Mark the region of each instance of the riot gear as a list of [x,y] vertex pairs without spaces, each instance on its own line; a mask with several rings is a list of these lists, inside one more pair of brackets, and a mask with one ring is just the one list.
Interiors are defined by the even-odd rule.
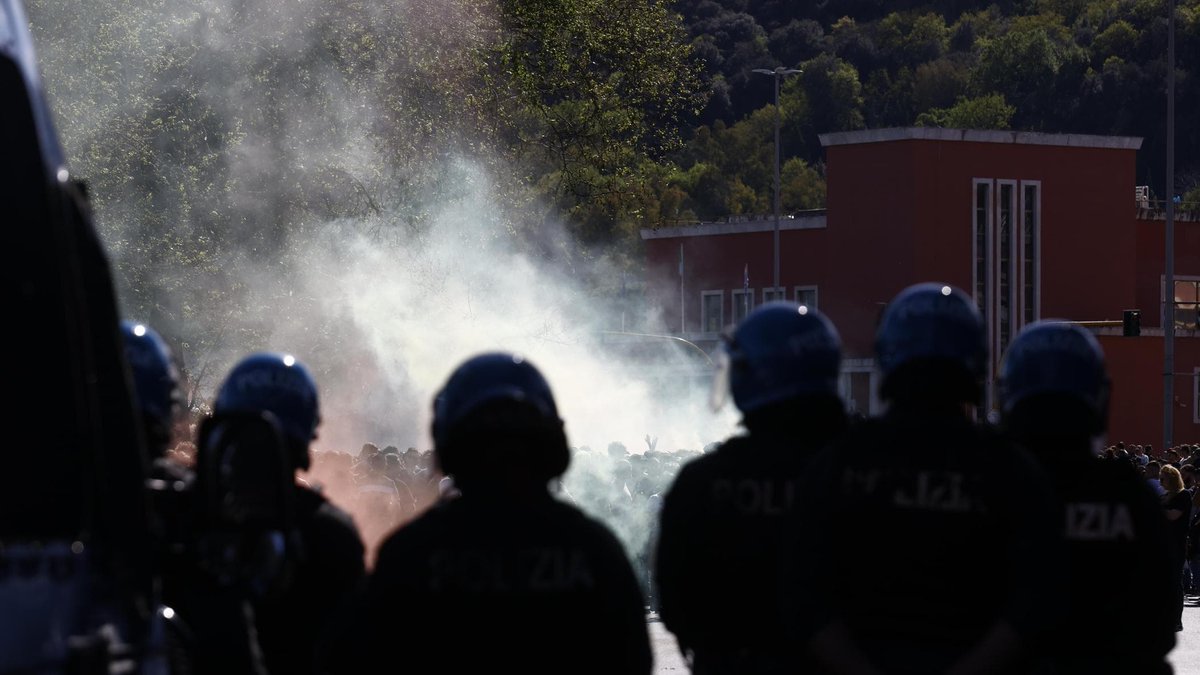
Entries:
[[1110,383],[1099,344],[1092,334],[1079,326],[1059,321],[1042,321],[1026,327],[1012,343],[1002,362],[999,383],[1000,404],[1006,427],[1019,438],[1038,434],[1095,436],[1103,432],[1106,426]]
[[299,469],[307,469],[311,462],[308,445],[316,436],[316,429],[320,420],[316,382],[306,367],[291,355],[274,353],[258,353],[246,357],[231,370],[218,391],[213,408],[215,414],[242,412],[269,412],[275,416],[281,430],[291,446],[294,465]]
[[158,333],[145,325],[124,320],[121,325],[125,348],[125,354],[130,366],[136,399],[152,456],[156,455],[164,448],[170,437],[172,425],[181,408],[181,395],[179,387],[179,376],[168,346]]
[[569,450],[553,396],[545,379],[533,365],[517,354],[491,353],[473,357],[457,368],[435,398],[432,428],[436,458],[444,474],[454,477],[460,489],[477,477],[485,479],[510,463],[528,471],[542,484],[564,473],[569,465]]
[[[1169,535],[1162,507],[1143,479],[1122,462],[1095,457],[1098,438],[1105,432],[1110,384],[1103,354],[1095,337],[1082,327],[1059,321],[1043,321],[1029,325],[1016,336],[1002,362],[999,388],[1003,430],[1035,455],[1051,476],[1059,506],[1058,521],[1068,549],[1070,609],[1060,628],[1046,640],[1045,649],[1057,672],[1071,675],[1166,674],[1172,671],[1165,658],[1175,644],[1174,632],[1182,610],[1181,572],[1184,552]],[[1127,627],[1124,639],[1098,641],[1094,638],[1131,617],[1139,619]],[[1175,499],[1191,502],[1187,492]]]
[[885,308],[876,337],[876,352],[879,369],[882,375],[881,398],[888,399],[911,394],[953,399],[958,402],[976,402],[980,395],[980,382],[985,370],[987,358],[986,338],[982,318],[977,307],[962,290],[947,285],[932,283],[923,283],[906,288]]
[[820,394],[836,396],[841,358],[840,338],[832,324],[816,310],[789,302],[774,302],[761,306],[750,313],[724,345],[729,367],[728,383],[738,409],[747,415],[775,403],[805,395]]
[[651,656],[640,589],[621,545],[606,527],[550,494],[548,482],[565,471],[568,461],[566,440],[551,390],[541,373],[526,360],[513,354],[491,353],[469,359],[455,370],[434,400],[433,435],[437,460],[462,494],[441,501],[391,534],[382,545],[350,639],[360,641],[347,653],[347,672],[358,672],[393,658],[388,646],[397,634],[422,646],[404,655],[404,666],[416,672],[493,670],[498,672],[551,673],[568,669],[589,673],[649,673]]
[[724,347],[727,381],[719,374],[714,389],[730,388],[748,433],[734,437],[682,468],[663,501],[655,574],[661,617],[698,673],[739,673],[763,675],[790,672],[796,659],[777,610],[782,543],[794,527],[802,479],[813,455],[844,431],[845,411],[836,389],[841,358],[840,340],[832,324],[814,309],[780,301],[755,309],[735,330]]

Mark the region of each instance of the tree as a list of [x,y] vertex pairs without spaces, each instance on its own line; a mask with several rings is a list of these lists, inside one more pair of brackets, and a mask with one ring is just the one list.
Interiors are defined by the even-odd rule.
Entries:
[[[692,60],[682,25],[663,2],[639,0],[582,0],[550,1],[504,0],[500,3],[502,29],[497,43],[480,52],[486,76],[484,89],[475,100],[474,115],[494,127],[510,155],[546,178],[539,183],[554,198],[581,205],[593,200],[608,201],[612,192],[621,192],[644,155],[659,156],[678,145],[678,124],[685,115],[694,114],[699,103],[698,64]],[[589,227],[581,232],[589,242],[610,240],[614,232]]]
[[912,68],[918,65],[942,57],[949,45],[950,32],[943,17],[937,14],[922,14],[893,12],[880,21],[878,28],[878,43],[882,50],[889,55],[891,62]]
[[1114,22],[1096,37],[1092,45],[1092,51],[1096,60],[1103,62],[1106,58],[1114,56],[1125,57],[1130,55],[1138,40],[1138,33],[1129,22],[1122,19]]
[[1200,185],[1199,187],[1194,188],[1182,196],[1181,210],[1196,212],[1200,212]]
[[927,110],[934,107],[946,107],[951,105],[964,95],[969,87],[970,69],[961,59],[941,58],[936,60],[923,63],[916,68],[913,77],[913,89],[914,107],[918,110]]
[[1045,15],[1033,17],[1024,17],[1014,22],[1008,33],[993,39],[983,38],[978,41],[978,62],[972,73],[972,88],[978,96],[993,91],[1000,93],[1015,106],[1019,126],[1038,128],[1056,127],[1059,120],[1069,117],[1078,106],[1078,84],[1082,79],[1086,64],[1086,55],[1072,40],[1070,34],[1061,23],[1061,17]]
[[793,20],[788,24],[772,32],[768,44],[770,51],[784,66],[793,67],[803,61],[814,57],[824,50],[825,36],[823,28],[818,22],[811,20]]
[[823,208],[825,204],[826,184],[820,173],[799,157],[788,158],[781,168],[781,193],[782,209],[787,212],[793,212],[801,210]]
[[954,105],[948,108],[933,108],[918,116],[916,120],[917,126],[930,126],[965,129],[1008,129],[1012,117],[1015,112],[1015,108],[1007,104],[1002,94],[989,94],[984,96],[973,98],[960,97]]
[[842,59],[825,54],[805,62],[801,66],[802,73],[786,85],[789,101],[803,99],[798,108],[807,112],[807,118],[802,123],[807,138],[815,138],[816,134],[858,129],[864,126],[862,87],[855,67]]

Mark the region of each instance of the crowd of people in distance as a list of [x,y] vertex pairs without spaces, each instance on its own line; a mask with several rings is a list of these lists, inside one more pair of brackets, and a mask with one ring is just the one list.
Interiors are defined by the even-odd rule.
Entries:
[[[584,510],[609,526],[629,554],[648,604],[653,604],[651,562],[659,509],[663,495],[683,464],[703,454],[703,450],[658,450],[656,439],[647,436],[645,450],[631,453],[625,445],[614,440],[601,452],[585,446],[571,448],[571,468],[554,487],[557,497]],[[368,565],[373,559],[375,549],[387,534],[408,522],[454,490],[453,481],[440,472],[432,450],[404,449],[367,442],[356,455],[334,450],[314,451],[311,468],[304,479],[353,516],[367,548]],[[189,463],[184,445],[177,460]]]

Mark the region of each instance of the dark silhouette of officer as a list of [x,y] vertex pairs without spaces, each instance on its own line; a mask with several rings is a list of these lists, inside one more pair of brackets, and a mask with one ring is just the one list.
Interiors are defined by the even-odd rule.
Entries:
[[161,584],[163,601],[173,612],[166,635],[172,672],[258,675],[265,672],[248,598],[237,588],[208,573],[198,547],[196,483],[194,473],[164,456],[181,409],[179,378],[169,347],[157,332],[144,324],[124,320],[121,326],[137,404],[151,462],[147,484],[157,544],[156,568]]
[[792,651],[777,610],[780,545],[786,528],[792,527],[799,496],[799,482],[811,457],[844,430],[846,418],[837,387],[841,357],[840,341],[832,323],[813,309],[780,301],[755,309],[736,329],[723,348],[727,378],[718,377],[717,387],[728,386],[747,431],[682,467],[663,504],[656,570],[662,621],[674,634],[696,673],[784,673]]
[[862,421],[815,459],[806,482],[797,554],[790,564],[784,610],[797,621],[795,636],[824,668],[838,672],[927,673],[1013,672],[1025,667],[1031,653],[1064,610],[1063,547],[1050,485],[1034,459],[971,419],[970,406],[978,404],[987,355],[983,322],[974,302],[960,290],[938,284],[920,284],[904,290],[886,307],[877,333],[876,354],[882,377],[880,396],[889,406],[883,417]]
[[1175,644],[1175,628],[1182,608],[1178,578],[1183,556],[1172,557],[1161,505],[1145,481],[1126,464],[1099,459],[1099,439],[1106,431],[1110,385],[1101,348],[1090,332],[1066,322],[1045,321],[1029,325],[1015,338],[1003,361],[1000,379],[1002,424],[1008,435],[1031,452],[1046,469],[1054,485],[1059,507],[1059,523],[1067,542],[1070,598],[1068,616],[1045,644],[1056,673],[1096,675],[1134,673],[1159,674],[1172,672],[1166,657]]
[[[625,552],[607,528],[550,494],[547,483],[565,473],[570,459],[567,442],[549,386],[536,368],[518,355],[493,353],[471,358],[456,369],[435,399],[432,429],[437,463],[462,494],[438,504],[391,535],[383,544],[360,611],[359,647],[351,653],[364,664],[390,663],[408,672],[649,673],[651,660],[643,600]],[[397,638],[406,644],[402,657],[394,650]]]
[[[269,673],[311,673],[323,671],[334,628],[342,619],[364,578],[364,547],[352,519],[320,493],[295,481],[295,471],[308,469],[311,462],[310,446],[320,420],[317,385],[307,368],[290,354],[260,353],[247,356],[232,369],[217,392],[212,427],[219,429],[223,420],[238,420],[244,416],[265,415],[277,430],[283,453],[284,477],[291,492],[286,494],[287,512],[282,541],[275,541],[285,552],[281,564],[287,573],[270,580],[271,588],[251,597],[259,641]],[[230,464],[260,470],[263,465],[246,462]],[[219,445],[224,435],[213,431],[210,441]],[[209,443],[201,443],[200,453],[210,453]],[[270,450],[275,443],[263,442],[260,451]],[[270,495],[271,485],[258,485]],[[247,482],[259,481],[258,475],[252,475]]]

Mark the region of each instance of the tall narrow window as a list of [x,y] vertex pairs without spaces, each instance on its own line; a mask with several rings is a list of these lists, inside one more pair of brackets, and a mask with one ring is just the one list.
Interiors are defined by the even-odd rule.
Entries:
[[870,405],[871,393],[870,372],[850,372],[850,388],[848,404],[851,413],[859,413],[866,415],[871,414]]
[[731,294],[734,314],[733,319],[734,324],[739,324],[750,312],[754,306],[754,289],[745,289],[743,290],[733,290]]
[[973,235],[973,287],[974,296],[986,325],[990,323],[988,307],[989,267],[988,262],[991,250],[989,241],[991,212],[991,181],[976,182],[975,187]]
[[795,286],[795,295],[797,304],[804,305],[811,309],[818,309],[818,287],[814,285]]
[[1016,287],[1015,270],[1015,237],[1014,226],[1015,204],[1015,185],[1007,182],[999,182],[999,196],[997,220],[998,248],[998,283],[997,298],[998,303],[996,356],[1001,356],[1005,351],[1012,337],[1015,326],[1015,313],[1014,300]]
[[1039,313],[1039,298],[1038,287],[1039,277],[1040,215],[1039,184],[1024,183],[1022,205],[1023,209],[1022,228],[1022,267],[1023,323],[1028,324],[1037,320]]
[[702,332],[717,333],[723,329],[724,322],[723,315],[723,291],[702,291],[701,320]]

